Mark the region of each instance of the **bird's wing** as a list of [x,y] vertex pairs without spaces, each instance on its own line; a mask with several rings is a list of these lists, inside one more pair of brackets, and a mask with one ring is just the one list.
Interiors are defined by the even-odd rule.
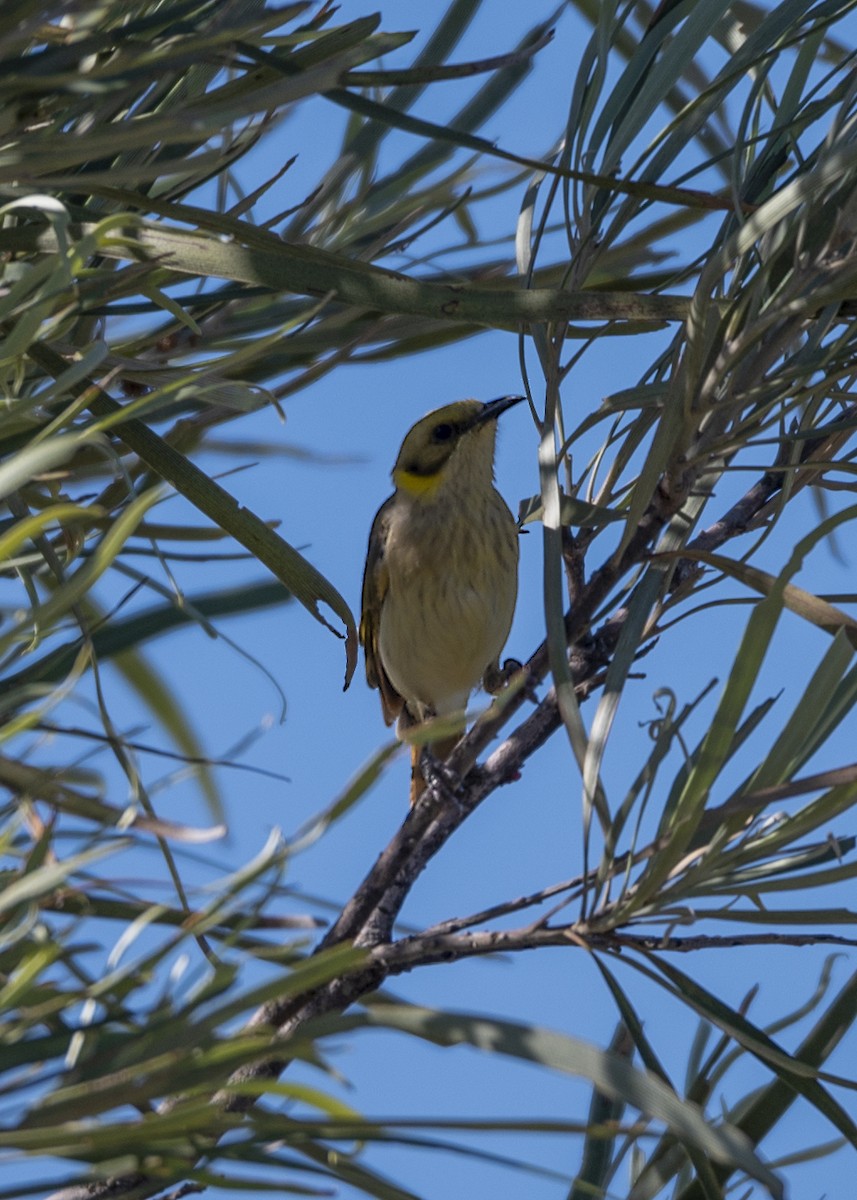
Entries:
[[370,687],[379,688],[383,714],[386,724],[391,725],[403,711],[404,701],[391,682],[384,668],[379,651],[380,621],[382,607],[389,583],[389,577],[385,561],[385,552],[389,531],[389,521],[394,497],[390,497],[379,509],[372,526],[362,588],[362,608],[359,629],[359,637],[364,649],[367,681]]

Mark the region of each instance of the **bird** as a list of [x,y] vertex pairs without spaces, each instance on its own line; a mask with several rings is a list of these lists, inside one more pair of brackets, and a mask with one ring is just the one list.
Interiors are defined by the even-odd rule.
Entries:
[[[486,403],[471,398],[440,407],[415,423],[405,437],[391,473],[395,491],[379,508],[372,524],[363,581],[359,638],[364,649],[367,684],[379,691],[383,716],[387,726],[396,721],[398,737],[428,718],[462,714],[470,695],[481,683],[489,692],[498,693],[516,662],[500,668],[499,659],[511,627],[517,597],[518,527],[493,481],[497,418],[526,397],[511,394]],[[425,789],[418,745],[412,744],[410,802],[413,807]],[[428,746],[436,761],[447,757],[461,733],[432,741]]]

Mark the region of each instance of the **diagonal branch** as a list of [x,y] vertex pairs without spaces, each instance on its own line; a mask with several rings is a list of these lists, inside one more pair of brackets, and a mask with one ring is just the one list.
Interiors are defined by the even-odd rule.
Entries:
[[[465,819],[499,786],[513,778],[522,765],[557,729],[561,721],[553,689],[489,757],[482,768],[475,761],[503,725],[507,724],[524,703],[527,689],[522,689],[476,724],[451,754],[447,768],[463,780],[454,795],[439,777],[428,785],[421,799],[405,819],[317,950],[348,942],[371,948],[367,965],[296,998],[270,1002],[257,1010],[247,1027],[275,1029],[273,1054],[234,1072],[225,1089],[213,1097],[213,1104],[235,1114],[252,1108],[257,1098],[231,1090],[246,1082],[276,1079],[289,1064],[288,1043],[309,1022],[328,1013],[340,1012],[381,985],[389,970],[381,951],[390,945],[395,921],[414,882]],[[595,616],[626,573],[644,561],[665,523],[683,506],[692,482],[691,473],[687,471],[671,492],[659,485],[623,552],[599,567],[582,588],[564,619],[573,677],[582,699],[601,683],[624,622],[622,613],[604,623],[595,636],[588,633]],[[138,1173],[125,1179],[114,1179],[90,1186],[85,1200],[117,1200],[121,1197],[150,1195],[160,1189],[156,1181]],[[548,671],[547,645],[543,642],[526,665],[531,684],[544,679]],[[69,1190],[51,1200],[79,1200]],[[166,1100],[161,1111],[174,1109],[177,1099]]]
[[[440,961],[552,946],[586,945],[595,949],[639,949],[684,952],[697,949],[760,945],[857,944],[856,940],[832,934],[750,934],[733,936],[653,937],[608,932],[595,935],[573,925],[553,926],[541,921],[513,931],[462,930],[462,926],[492,917],[493,909],[461,922],[448,922],[417,935],[394,940],[392,930],[413,883],[459,827],[496,788],[514,779],[524,764],[562,724],[553,687],[479,766],[478,757],[521,709],[529,688],[504,696],[461,740],[448,760],[448,772],[463,781],[453,794],[440,774],[432,780],[319,945],[317,951],[349,941],[367,948],[366,964],[301,996],[271,1002],[259,1009],[249,1023],[249,1029],[274,1028],[272,1055],[235,1072],[224,1090],[214,1097],[214,1104],[234,1114],[250,1110],[256,1098],[231,1090],[246,1082],[276,1079],[290,1062],[289,1043],[310,1022],[329,1013],[339,1012],[380,987],[387,977]],[[671,488],[661,483],[623,552],[604,563],[577,590],[574,606],[564,616],[572,675],[579,698],[584,699],[602,684],[625,621],[627,608],[620,609],[594,631],[591,624],[626,574],[645,561],[666,523],[680,510],[695,482],[693,472],[685,472]],[[695,540],[718,544],[750,527],[776,492],[782,488],[783,470],[769,470],[725,517]],[[90,1187],[85,1200],[151,1195],[159,1186],[141,1173]],[[806,444],[800,457],[807,483],[822,444],[843,435],[841,422]],[[543,642],[526,663],[527,681],[533,686],[548,674],[547,646]],[[504,908],[508,913],[536,901],[525,898]],[[80,1200],[71,1189],[55,1200]],[[574,888],[575,880],[557,889]],[[165,1102],[165,1113],[177,1102]]]

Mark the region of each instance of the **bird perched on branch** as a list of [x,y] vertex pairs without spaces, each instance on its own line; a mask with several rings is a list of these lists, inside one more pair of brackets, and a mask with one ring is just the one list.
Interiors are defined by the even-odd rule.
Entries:
[[[471,692],[481,683],[491,692],[498,692],[506,678],[498,660],[511,627],[517,592],[518,543],[516,522],[493,483],[497,418],[524,397],[510,395],[485,404],[477,400],[463,400],[438,409],[416,423],[406,436],[391,474],[396,491],[379,509],[371,530],[363,583],[360,640],[365,650],[367,683],[380,691],[383,716],[388,725],[398,718],[398,736],[427,718],[462,713]],[[420,746],[412,746],[411,805],[415,803],[425,786],[420,769]],[[432,741],[429,748],[437,759],[446,758],[461,734]]]

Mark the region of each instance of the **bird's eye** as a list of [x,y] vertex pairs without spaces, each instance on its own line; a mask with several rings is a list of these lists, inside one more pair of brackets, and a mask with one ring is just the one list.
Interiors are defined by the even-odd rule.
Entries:
[[436,442],[444,442],[449,440],[453,436],[454,430],[452,425],[448,423],[441,423],[436,426],[432,433],[432,440]]

